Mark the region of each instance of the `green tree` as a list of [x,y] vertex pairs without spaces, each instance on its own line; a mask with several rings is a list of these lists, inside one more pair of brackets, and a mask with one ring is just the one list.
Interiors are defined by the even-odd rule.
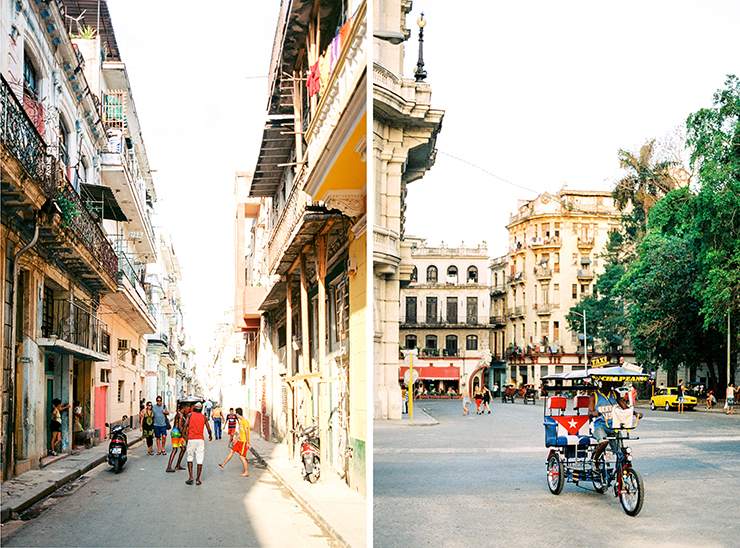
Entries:
[[706,325],[723,329],[728,313],[740,309],[740,80],[735,76],[728,76],[724,88],[714,94],[712,108],[702,109],[687,118],[688,143],[692,148],[692,164],[698,166],[698,178],[701,186],[697,196],[694,211],[693,223],[697,238],[698,256],[703,268],[705,282],[701,290],[703,304],[702,309]]

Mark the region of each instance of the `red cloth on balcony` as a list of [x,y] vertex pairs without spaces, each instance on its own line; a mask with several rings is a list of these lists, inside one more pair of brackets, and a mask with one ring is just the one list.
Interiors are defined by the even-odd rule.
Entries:
[[307,83],[309,96],[313,96],[319,91],[320,87],[320,77],[319,60],[310,68]]

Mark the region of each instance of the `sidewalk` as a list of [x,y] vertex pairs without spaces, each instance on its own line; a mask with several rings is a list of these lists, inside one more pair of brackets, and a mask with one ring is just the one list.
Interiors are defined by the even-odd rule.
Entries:
[[[288,459],[288,447],[283,444],[276,444],[257,438],[253,431],[251,442],[251,451],[292,494],[310,515],[325,528],[341,546],[349,548],[365,548],[367,544],[368,503],[366,498],[348,487],[339,477],[332,473],[325,473],[317,484],[311,484],[302,478],[300,462]],[[1,484],[1,514],[3,523],[66,484],[107,461],[108,440],[103,440],[99,445],[71,453],[42,459],[43,468],[28,471]],[[142,440],[140,430],[129,430],[126,435],[130,446]]]
[[401,420],[373,420],[373,428],[382,428],[385,426],[434,426],[439,424],[438,421],[426,413],[422,406],[422,404],[415,401],[413,408],[414,417],[412,422],[410,414],[403,412]]

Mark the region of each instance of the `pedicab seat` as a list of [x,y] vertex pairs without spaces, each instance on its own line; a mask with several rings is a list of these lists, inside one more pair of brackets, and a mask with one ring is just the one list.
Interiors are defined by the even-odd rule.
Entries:
[[[591,436],[588,415],[581,415],[578,398],[583,396],[577,396],[575,402],[579,415],[564,415],[567,405],[567,399],[562,396],[553,396],[548,398],[547,407],[548,414],[544,417],[545,435],[546,446],[575,446],[596,444],[595,439]],[[588,396],[584,397],[588,400]]]

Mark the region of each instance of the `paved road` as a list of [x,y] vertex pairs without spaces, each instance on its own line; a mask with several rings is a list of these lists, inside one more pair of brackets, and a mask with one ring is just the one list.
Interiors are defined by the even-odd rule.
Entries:
[[147,456],[145,444],[135,446],[126,465],[120,474],[114,474],[111,467],[103,464],[81,479],[68,485],[34,507],[40,514],[31,520],[7,522],[2,529],[2,547],[18,546],[153,547],[169,546],[330,547],[337,546],[336,542],[309,517],[283,486],[261,465],[252,457],[248,457],[250,474],[248,478],[238,477],[244,471],[238,458],[234,456],[224,471],[216,465],[228,454],[227,439],[207,442],[202,486],[186,486],[187,472],[164,473],[168,456]]
[[374,491],[373,530],[375,546],[394,547],[444,546],[449,547],[495,546],[602,547],[612,545],[666,548],[692,546],[710,548],[740,547],[740,417],[696,412],[679,415],[674,412],[644,410],[645,417],[635,432],[641,439],[632,442],[635,468],[642,474],[646,489],[646,500],[638,517],[628,517],[610,491],[603,495],[567,483],[561,495],[552,495],[545,484],[545,450],[541,404],[533,405],[495,403],[492,415],[473,415],[463,418],[460,401],[422,401],[421,406],[440,423],[436,426],[411,426],[374,422]]

